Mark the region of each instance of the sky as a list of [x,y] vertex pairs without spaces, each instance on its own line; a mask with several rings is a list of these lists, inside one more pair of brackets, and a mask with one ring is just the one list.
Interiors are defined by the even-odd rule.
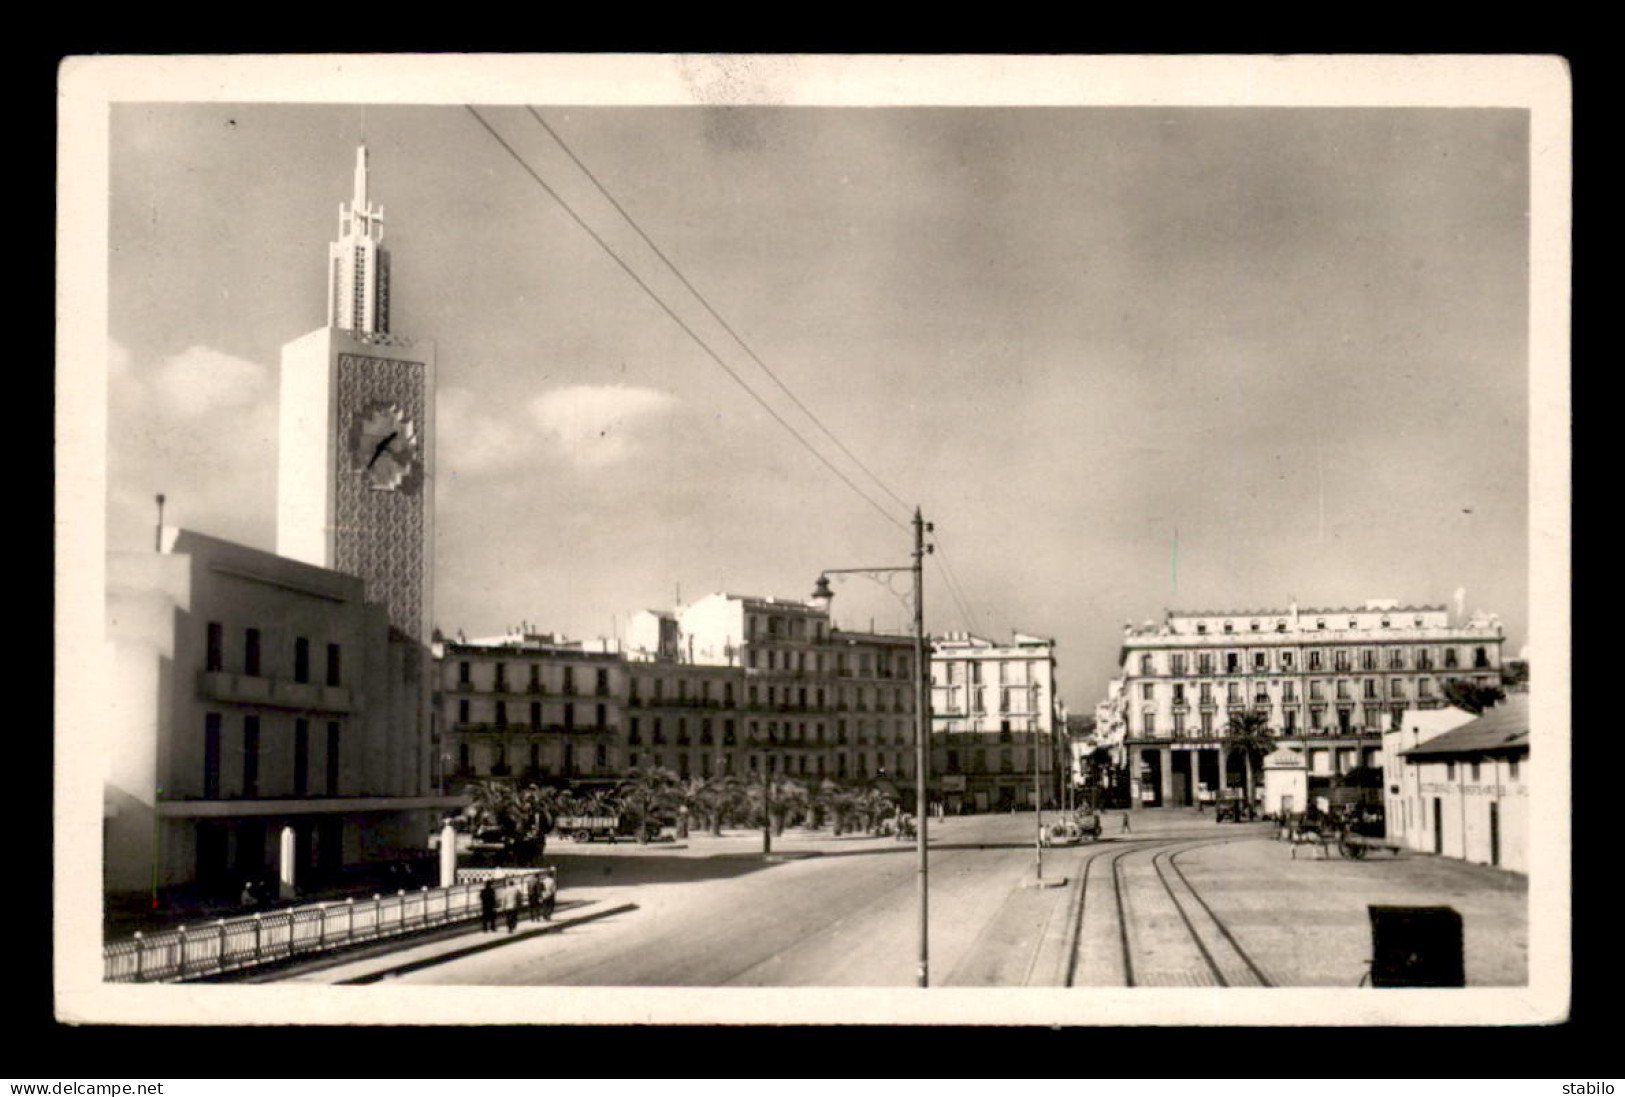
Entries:
[[[150,547],[157,492],[166,494],[165,522],[274,550],[279,347],[325,322],[326,254],[363,140],[392,258],[392,330],[435,342],[439,367],[434,622],[447,632],[489,636],[522,621],[579,639],[617,635],[630,613],[722,591],[805,599],[823,568],[908,565],[913,505],[934,523],[938,551],[926,570],[926,627],[1003,638],[1015,630],[1056,639],[1059,692],[1073,712],[1091,712],[1116,668],[1123,623],[1161,619],[1165,611],[1351,606],[1376,597],[1489,610],[1506,622],[1509,655],[1529,641],[1529,121],[1526,111],[1481,109],[1022,107],[536,107],[548,124],[783,383],[881,482],[854,466],[717,325],[524,107],[479,107],[479,114],[760,398],[864,492],[841,481],[742,389],[461,106],[114,103],[110,125],[108,548]],[[893,590],[856,576],[835,585],[839,626],[907,631],[912,613]]]

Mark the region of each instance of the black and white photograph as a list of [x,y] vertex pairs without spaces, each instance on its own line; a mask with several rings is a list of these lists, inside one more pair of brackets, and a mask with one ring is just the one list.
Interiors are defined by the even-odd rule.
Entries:
[[700,55],[309,56],[69,58],[61,72],[57,424],[56,727],[57,1018],[127,1024],[1553,1024],[1569,1011],[1569,77],[1560,59],[1536,57],[1151,57]]

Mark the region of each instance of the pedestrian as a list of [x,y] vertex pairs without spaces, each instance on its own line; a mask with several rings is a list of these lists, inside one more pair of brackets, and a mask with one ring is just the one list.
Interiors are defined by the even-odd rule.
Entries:
[[505,917],[508,933],[512,934],[516,930],[518,922],[520,909],[520,895],[518,882],[513,882],[504,887],[502,899],[502,907]]
[[257,906],[257,896],[255,890],[253,880],[247,880],[244,885],[240,897],[240,906],[246,909],[251,909]]
[[496,930],[496,912],[497,906],[496,895],[493,881],[488,878],[485,882],[480,892],[480,896],[482,919],[482,932],[490,932]]
[[1120,833],[1131,833],[1130,819],[1129,814],[1125,811],[1122,816]]
[[555,907],[557,887],[556,868],[549,867],[544,872],[540,880],[541,906],[543,918],[550,921]]
[[530,876],[528,887],[528,900],[530,921],[539,921],[541,904],[541,873]]

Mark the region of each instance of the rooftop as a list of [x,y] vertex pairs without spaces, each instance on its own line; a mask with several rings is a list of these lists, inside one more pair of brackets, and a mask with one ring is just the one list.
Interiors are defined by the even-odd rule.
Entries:
[[1403,756],[1412,761],[1439,757],[1520,751],[1529,750],[1529,695],[1515,694],[1478,718],[1456,729],[1444,733],[1415,748],[1405,752]]

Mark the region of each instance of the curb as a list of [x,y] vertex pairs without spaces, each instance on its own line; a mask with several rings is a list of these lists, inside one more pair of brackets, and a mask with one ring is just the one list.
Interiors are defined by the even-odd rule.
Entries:
[[570,919],[550,923],[523,933],[499,934],[495,940],[481,940],[477,943],[434,956],[422,958],[348,979],[338,980],[334,985],[369,985],[388,978],[410,973],[521,941],[531,939],[615,915],[640,909],[636,903],[625,903],[607,909],[586,914]]

